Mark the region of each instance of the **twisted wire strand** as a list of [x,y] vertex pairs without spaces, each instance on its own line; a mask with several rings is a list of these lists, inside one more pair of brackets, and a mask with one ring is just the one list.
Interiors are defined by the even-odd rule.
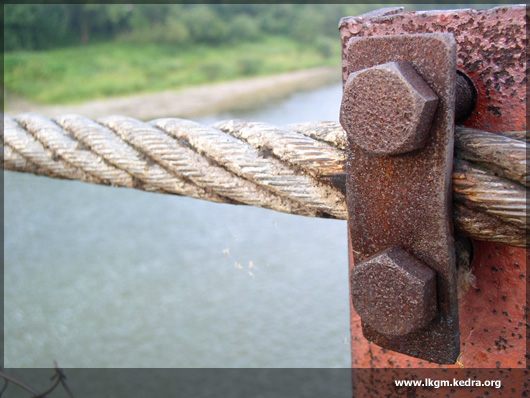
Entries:
[[95,154],[103,159],[109,164],[129,174],[132,178],[123,185],[119,185],[117,181],[111,181],[112,185],[139,189],[154,192],[178,193],[174,186],[173,177],[152,162],[150,162],[146,156],[138,152],[110,130],[103,126],[85,117],[74,115],[65,115],[55,119],[55,122],[72,138],[76,140]]
[[[346,158],[347,138],[340,124],[333,122],[300,123],[279,127],[263,123],[236,121],[223,121],[209,127],[183,119],[167,118],[144,122],[129,117],[113,116],[96,121],[75,115],[60,116],[53,120],[34,114],[22,114],[15,117],[4,116],[4,169],[27,172],[54,177],[181,195],[217,202],[252,205],[299,215],[347,219],[344,191],[344,167]],[[526,142],[496,134],[456,127],[456,158],[453,176],[455,225],[465,233],[478,239],[497,241],[526,247],[526,188],[528,180],[525,156]]]
[[203,126],[193,122],[177,119],[159,119],[153,122],[157,127],[161,128],[175,138],[185,140],[199,153],[209,157],[236,175],[249,180],[258,185],[264,187],[277,194],[295,201],[314,211],[316,215],[330,216],[341,219],[345,219],[347,215],[346,206],[343,193],[311,176],[307,173],[298,172],[287,164],[272,156],[267,152],[263,152],[243,141],[214,128]]
[[246,142],[256,149],[263,151],[269,151],[278,159],[288,159],[291,165],[316,177],[332,176],[343,172],[344,152],[329,145],[301,134],[264,123],[232,120],[216,123],[214,127]]
[[[10,165],[11,159],[7,156],[12,152],[17,153],[18,157],[26,159],[28,164],[33,165],[38,168],[39,174],[48,175],[52,177],[59,177],[69,179],[76,179],[88,182],[96,182],[93,178],[83,171],[60,159],[53,151],[47,148],[28,131],[18,124],[15,120],[8,118],[4,118],[4,146],[9,147],[12,151],[8,152],[4,151],[4,163]],[[20,164],[19,160],[16,164]]]
[[3,146],[4,148],[3,156],[4,168],[8,170],[24,170],[27,172],[35,174],[42,174],[42,172],[39,172],[38,167],[12,149],[12,148],[7,146]]
[[[100,122],[111,128],[129,143],[133,140],[139,151],[152,153],[153,159],[177,175],[185,176],[189,180],[209,193],[213,197],[219,196],[225,198],[225,202],[231,202],[258,206],[262,206],[287,212],[314,216],[317,212],[312,212],[301,205],[287,198],[279,197],[247,180],[235,175],[206,157],[201,155],[195,150],[191,148],[191,144],[184,139],[172,139],[169,127],[164,130],[157,127],[156,123],[150,124],[140,122],[134,119],[116,116],[105,118]],[[160,124],[165,124],[161,119]]]
[[478,164],[493,171],[499,175],[520,183],[528,187],[529,183],[528,172],[526,165],[526,142],[507,137],[497,134],[493,134],[474,129],[459,127],[455,132],[456,137],[455,141],[456,149],[461,154],[461,158]]
[[54,159],[57,159],[75,169],[84,172],[89,181],[100,184],[109,184],[113,181],[116,185],[123,186],[127,186],[131,184],[131,178],[130,174],[109,164],[102,158],[96,155],[78,141],[74,140],[59,126],[55,122],[40,116],[27,114],[19,116],[16,120],[21,128],[29,132],[29,135],[37,141],[53,155]]
[[518,184],[490,174],[484,169],[466,161],[457,159],[453,176],[453,188],[455,199],[462,202],[465,201],[467,206],[478,210],[490,215],[500,217],[505,221],[525,229],[527,224],[526,203],[526,188]]

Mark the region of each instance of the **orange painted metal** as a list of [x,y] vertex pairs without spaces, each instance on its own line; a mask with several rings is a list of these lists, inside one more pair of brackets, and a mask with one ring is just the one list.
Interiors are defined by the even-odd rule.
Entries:
[[[473,273],[477,281],[459,300],[461,344],[461,354],[456,364],[449,367],[460,368],[526,368],[526,322],[525,318],[526,298],[526,272],[527,250],[494,243],[474,241],[474,250]],[[446,368],[446,367],[384,349],[369,342],[363,337],[360,318],[350,303],[351,313],[352,368]]]
[[[474,255],[471,271],[477,281],[459,298],[459,310],[461,342],[461,353],[455,365],[441,366],[381,348],[363,338],[360,319],[351,305],[351,334],[352,368],[372,368],[365,371],[354,371],[354,396],[448,396],[469,397],[486,396],[521,397],[528,388],[527,361],[526,287],[528,249],[487,242],[473,241]],[[526,130],[526,64],[525,53],[527,44],[526,29],[526,11],[524,6],[511,6],[485,10],[461,10],[420,13],[399,11],[342,19],[340,26],[343,52],[350,37],[361,36],[408,33],[452,32],[457,42],[457,67],[471,78],[478,91],[477,106],[464,125],[493,132]],[[418,368],[432,368],[445,369],[447,376],[466,377],[465,369],[483,368],[481,375],[504,379],[506,388],[483,395],[480,390],[439,390],[439,394],[430,395],[418,389],[411,395],[406,395],[405,391],[389,387],[395,377],[404,377],[402,373],[378,373],[375,368],[416,368],[416,377],[422,375]],[[498,372],[494,369],[518,368],[522,370]],[[354,265],[350,255],[350,272]],[[490,374],[486,368],[492,368]]]

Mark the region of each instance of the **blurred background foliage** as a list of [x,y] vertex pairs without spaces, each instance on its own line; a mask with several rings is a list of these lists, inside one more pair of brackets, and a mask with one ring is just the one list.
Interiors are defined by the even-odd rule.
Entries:
[[[337,26],[341,17],[360,14],[384,6],[376,4],[4,4],[4,93],[8,103],[15,98],[43,103],[65,103],[151,91],[151,92],[243,77],[278,73],[314,67],[329,66],[340,68],[340,44]],[[456,5],[418,5],[407,5],[407,9],[452,8]]]
[[340,45],[337,28],[338,20],[345,15],[355,15],[377,7],[376,5],[320,4],[54,4],[10,4],[4,6],[4,81],[7,99],[20,98],[41,103],[66,103],[149,91],[154,92],[162,90],[243,77],[278,73],[314,67],[340,65]]
[[320,37],[337,38],[337,22],[342,16],[360,13],[375,6],[354,4],[277,4],[273,5],[257,4],[56,4],[11,4],[5,6],[4,23],[4,50],[39,50],[118,39],[135,43],[156,42],[177,45],[210,44],[231,43],[255,40],[264,35],[281,35],[306,43],[312,42],[316,32]]

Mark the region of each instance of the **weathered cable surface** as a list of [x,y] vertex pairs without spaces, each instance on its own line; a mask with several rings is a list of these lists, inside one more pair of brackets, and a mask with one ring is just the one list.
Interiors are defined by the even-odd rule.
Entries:
[[453,188],[455,200],[465,203],[468,207],[477,209],[487,214],[498,217],[507,222],[523,228],[527,226],[526,205],[526,188],[521,185],[493,175],[480,167],[463,160],[456,159],[453,175]]
[[293,170],[289,163],[272,156],[268,152],[260,150],[259,146],[253,147],[251,144],[224,133],[217,129],[203,126],[193,122],[175,119],[159,119],[152,123],[174,137],[185,141],[198,152],[235,174],[275,193],[280,196],[288,198],[303,205],[314,212],[314,214],[337,218],[346,218],[346,207],[343,194],[339,191],[302,171]]
[[528,177],[528,170],[526,166],[526,142],[497,134],[493,134],[474,129],[459,127],[455,133],[456,137],[455,142],[457,150],[461,157],[466,160],[480,164],[502,176],[506,177],[527,186],[529,182]]
[[[118,116],[105,118],[97,122],[80,116],[68,115],[51,120],[34,114],[25,114],[11,118],[4,115],[4,169],[110,185],[183,195],[218,202],[253,205],[295,214],[346,219],[346,205],[340,181],[344,179],[345,152],[347,137],[340,124],[333,122],[317,122],[294,124],[282,128],[262,123],[235,121],[225,121],[210,127],[186,120],[172,118],[155,120],[149,123]],[[455,197],[455,226],[474,238],[503,242],[519,246],[526,246],[526,185],[528,181],[525,156],[526,142],[489,133],[456,127],[456,159],[453,177]]]
[[519,246],[524,247],[528,245],[525,230],[518,227],[512,224],[504,222],[498,218],[481,212],[475,209],[472,209],[459,202],[455,202],[453,208],[456,225],[461,232],[475,239],[481,240],[505,243],[514,246]]

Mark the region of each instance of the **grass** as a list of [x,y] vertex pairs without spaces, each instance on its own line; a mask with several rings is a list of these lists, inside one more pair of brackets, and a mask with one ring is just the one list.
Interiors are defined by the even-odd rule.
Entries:
[[216,47],[197,46],[186,48],[179,48],[168,45],[146,44],[134,44],[122,42],[112,42],[38,52],[16,52],[4,54],[4,86],[7,91],[29,100],[45,104],[70,103],[93,99],[144,92],[151,92],[244,77],[271,74],[319,66],[338,65],[340,56],[338,40],[325,47],[305,45],[283,37],[266,37],[257,42],[220,45]]

